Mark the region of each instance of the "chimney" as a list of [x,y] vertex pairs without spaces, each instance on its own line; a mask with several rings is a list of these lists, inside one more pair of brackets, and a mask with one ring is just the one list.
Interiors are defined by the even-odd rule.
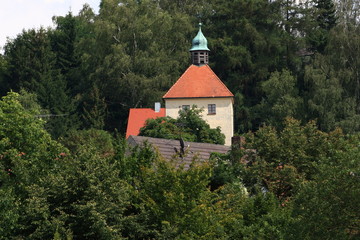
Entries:
[[231,138],[232,146],[236,147],[240,149],[241,149],[245,146],[243,146],[245,142],[245,137],[241,136],[234,136]]
[[160,102],[155,102],[155,112],[160,112],[161,106]]

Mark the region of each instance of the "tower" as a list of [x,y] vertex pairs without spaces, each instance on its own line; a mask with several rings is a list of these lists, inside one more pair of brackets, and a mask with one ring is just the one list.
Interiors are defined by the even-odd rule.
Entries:
[[202,117],[210,126],[212,128],[220,127],[225,136],[225,145],[231,145],[231,138],[233,135],[233,100],[234,96],[208,65],[209,61],[209,54],[210,50],[207,45],[207,40],[203,34],[201,28],[201,24],[199,24],[199,29],[197,34],[192,41],[192,46],[190,50],[192,63],[188,68],[169,90],[163,97],[165,104],[165,109],[166,115],[176,119],[180,109],[188,108],[195,104],[199,108],[203,108]]

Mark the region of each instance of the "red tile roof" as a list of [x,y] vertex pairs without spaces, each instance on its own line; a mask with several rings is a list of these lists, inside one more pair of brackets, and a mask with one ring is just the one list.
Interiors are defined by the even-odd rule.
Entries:
[[163,97],[164,99],[175,98],[191,98],[214,97],[233,97],[234,95],[230,91],[225,85],[211,69],[208,65],[197,66],[195,65],[191,65]]
[[165,117],[165,108],[161,108],[159,112],[155,112],[153,109],[149,108],[131,108],[129,114],[128,123],[127,127],[126,136],[127,139],[130,135],[134,135],[136,136],[139,134],[140,128],[144,126],[145,125],[145,121],[150,118],[153,119],[160,117]]

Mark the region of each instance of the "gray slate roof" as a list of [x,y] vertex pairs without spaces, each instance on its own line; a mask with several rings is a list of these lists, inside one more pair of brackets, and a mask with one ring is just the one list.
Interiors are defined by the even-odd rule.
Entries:
[[[184,151],[185,153],[183,157],[178,157],[179,161],[178,166],[184,164],[184,168],[188,169],[195,156],[199,161],[205,161],[209,159],[211,153],[220,153],[224,154],[230,151],[230,147],[222,145],[215,144],[192,142],[184,141]],[[127,140],[130,146],[142,146],[146,142],[152,145],[160,154],[163,158],[170,161],[176,156],[180,156],[181,148],[181,144],[179,140],[165,139],[159,138],[155,138],[140,136],[135,136],[131,135]]]

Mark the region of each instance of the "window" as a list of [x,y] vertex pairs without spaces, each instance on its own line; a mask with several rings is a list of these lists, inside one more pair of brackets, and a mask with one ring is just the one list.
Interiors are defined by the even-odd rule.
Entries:
[[208,114],[211,115],[215,115],[216,113],[216,104],[208,104]]
[[190,105],[182,105],[182,110],[189,110],[190,109]]
[[200,52],[200,56],[199,60],[200,58],[200,63],[205,63],[205,59],[204,52]]
[[199,61],[198,52],[194,52],[193,55],[193,63],[197,63]]

